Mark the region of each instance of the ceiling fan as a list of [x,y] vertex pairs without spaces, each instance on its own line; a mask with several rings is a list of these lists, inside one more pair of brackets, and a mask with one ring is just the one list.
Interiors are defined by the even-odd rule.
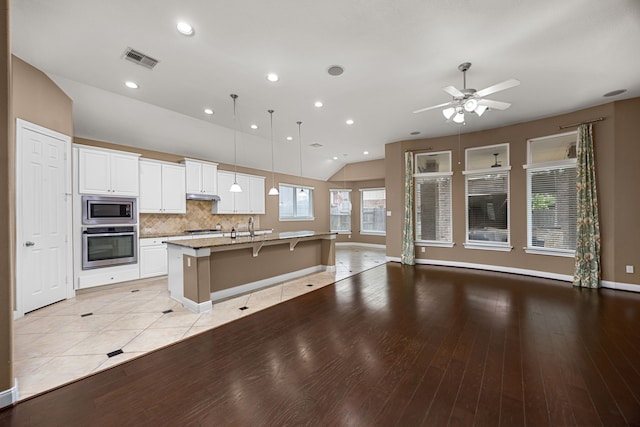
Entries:
[[463,89],[459,90],[453,86],[448,86],[442,89],[453,97],[452,101],[413,111],[413,113],[418,113],[437,108],[446,107],[442,112],[447,120],[452,120],[457,123],[464,123],[464,112],[474,113],[480,116],[489,109],[504,110],[510,107],[511,103],[486,99],[484,97],[491,94],[514,87],[520,84],[520,80],[510,79],[485,88],[481,90],[477,90],[466,87],[466,73],[472,65],[469,61],[459,65],[458,68],[463,74]]

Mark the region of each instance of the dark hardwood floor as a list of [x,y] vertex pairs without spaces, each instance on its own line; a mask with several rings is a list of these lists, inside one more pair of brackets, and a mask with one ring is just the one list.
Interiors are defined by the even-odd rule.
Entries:
[[410,267],[389,263],[99,373],[27,400],[0,413],[0,425],[69,426],[92,425],[127,426],[149,425],[258,426],[266,425],[443,426],[544,426],[551,425],[612,426],[640,425],[640,295],[621,291],[574,289],[567,283],[503,274],[424,266]]

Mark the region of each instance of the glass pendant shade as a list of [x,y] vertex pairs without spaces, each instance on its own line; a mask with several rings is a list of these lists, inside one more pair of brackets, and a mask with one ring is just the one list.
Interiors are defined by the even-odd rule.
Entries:
[[457,114],[453,117],[453,121],[456,123],[463,123],[465,119],[464,114],[462,111],[460,111],[456,113]]
[[455,108],[454,107],[451,107],[444,109],[442,112],[445,118],[448,120],[452,117],[455,112]]
[[234,180],[234,182],[231,186],[229,190],[231,192],[237,193],[242,192],[242,190],[239,184]]
[[268,195],[270,195],[274,196],[279,195],[279,192],[277,188],[275,187],[271,187],[268,193]]

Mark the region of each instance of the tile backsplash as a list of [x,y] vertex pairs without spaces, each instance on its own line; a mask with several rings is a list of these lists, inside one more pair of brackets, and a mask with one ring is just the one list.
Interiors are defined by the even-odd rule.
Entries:
[[[139,218],[140,222],[139,227],[141,236],[163,233],[170,234],[177,234],[189,229],[215,229],[218,223],[224,231],[229,231],[233,227],[241,231],[247,230],[248,224],[248,218],[252,215],[220,215],[211,213],[212,201],[186,200],[186,214],[158,214],[140,213]],[[259,216],[254,216],[254,225],[256,229],[260,229]]]

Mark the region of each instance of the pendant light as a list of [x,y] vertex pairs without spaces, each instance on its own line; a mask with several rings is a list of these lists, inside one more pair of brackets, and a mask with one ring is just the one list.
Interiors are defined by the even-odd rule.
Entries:
[[230,95],[233,100],[233,108],[234,130],[233,136],[234,144],[234,181],[229,190],[231,192],[237,193],[242,192],[242,188],[240,186],[237,182],[237,126],[236,105],[236,101],[239,95],[233,94]]
[[271,148],[272,154],[271,158],[272,174],[272,186],[269,191],[267,195],[275,196],[279,195],[279,191],[275,186],[274,163],[274,154],[273,131],[273,116],[274,110],[267,110],[270,115],[270,128]]
[[[303,177],[302,170],[302,147],[301,130],[301,126],[302,122],[297,120],[297,124],[299,128],[299,159],[300,171],[300,175],[301,179]],[[304,193],[304,189],[301,187],[299,191],[300,193]]]

